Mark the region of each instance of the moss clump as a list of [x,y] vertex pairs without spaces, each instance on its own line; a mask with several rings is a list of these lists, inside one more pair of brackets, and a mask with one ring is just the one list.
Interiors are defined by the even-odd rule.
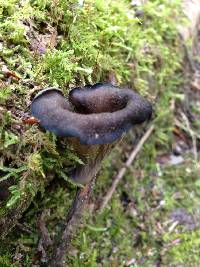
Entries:
[[17,263],[13,263],[12,260],[11,255],[7,254],[3,255],[5,256],[0,256],[0,266],[5,267],[19,267],[19,265]]
[[[128,173],[123,187],[119,188],[108,209],[101,215],[88,219],[88,226],[83,227],[74,243],[76,247],[74,254],[68,256],[71,266],[124,266],[128,260],[134,258],[139,266],[154,266],[158,263],[163,246],[167,241],[156,229],[158,218],[162,215],[161,225],[168,217],[173,208],[182,205],[188,207],[194,205],[198,198],[195,191],[195,201],[180,202],[172,197],[186,185],[193,191],[193,185],[188,183],[191,175],[196,183],[195,175],[190,174],[184,179],[184,167],[176,172],[169,168],[163,172],[155,162],[158,154],[168,151],[171,145],[174,110],[169,108],[171,102],[182,97],[176,90],[182,80],[179,71],[181,67],[181,57],[177,27],[181,20],[180,1],[167,1],[163,0],[149,1],[140,7],[134,7],[130,1],[99,0],[93,1],[49,1],[18,1],[14,0],[0,1],[0,55],[1,59],[0,70],[4,66],[15,73],[22,79],[18,80],[6,76],[4,72],[0,71],[0,163],[1,179],[14,178],[14,184],[10,189],[11,193],[9,199],[2,204],[0,210],[1,218],[17,207],[19,202],[27,195],[31,201],[39,189],[42,193],[49,173],[66,178],[65,170],[79,160],[63,140],[57,140],[55,136],[42,132],[37,126],[23,125],[22,120],[27,114],[32,95],[45,86],[60,86],[66,95],[71,87],[108,80],[111,75],[119,85],[127,85],[155,101],[155,133],[148,145],[145,145],[142,157],[135,166],[138,171]],[[38,233],[35,227],[37,210],[49,208],[52,214],[47,218],[49,230],[54,233],[58,230],[57,219],[63,217],[74,193],[69,184],[69,192],[56,188],[48,196],[38,200],[26,214],[25,219],[33,229],[30,235],[21,232],[15,236],[9,236],[5,245],[10,252],[15,248],[21,252],[26,266],[32,266],[37,249]],[[96,190],[97,199],[102,197],[111,181],[110,177],[116,173],[116,167],[123,163],[118,157],[114,163],[111,157],[106,164]],[[154,209],[164,198],[165,208]],[[187,190],[183,190],[182,195],[186,198]]]
[[186,232],[185,233],[173,234],[174,235],[170,237],[171,241],[175,240],[179,240],[179,244],[172,247],[165,257],[165,262],[168,262],[170,258],[172,258],[175,265],[176,264],[181,264],[182,266],[195,267],[199,266],[199,262],[198,252],[200,248],[200,231],[198,228],[197,230]]
[[[19,3],[15,1],[2,2],[1,9],[1,16],[2,26],[0,32],[1,44],[0,55],[3,60],[1,64],[20,75],[21,80],[17,81],[13,79],[7,83],[7,77],[2,73],[2,81],[1,100],[3,104],[5,113],[10,117],[9,121],[1,127],[2,159],[2,166],[18,168],[26,166],[31,173],[38,168],[29,168],[28,161],[34,151],[38,155],[39,173],[45,173],[41,169],[44,164],[45,157],[49,154],[49,160],[56,161],[49,152],[49,147],[53,146],[53,155],[57,154],[55,140],[50,139],[48,135],[43,134],[35,128],[22,125],[21,119],[28,108],[30,101],[30,90],[36,90],[38,85],[41,87],[51,85],[61,86],[66,92],[70,86],[101,81],[105,81],[109,74],[114,74],[119,84],[127,84],[146,95],[151,94],[155,98],[165,90],[165,94],[161,98],[157,110],[159,124],[157,136],[160,141],[166,141],[171,114],[163,108],[168,106],[170,99],[174,97],[173,91],[178,82],[178,76],[174,74],[179,67],[180,59],[176,45],[177,39],[176,34],[177,22],[170,18],[179,16],[178,1],[166,4],[165,1],[156,1],[142,6],[143,15],[139,17],[135,16],[136,9],[127,1],[110,1],[106,3],[102,1],[85,1],[83,5],[76,1],[34,1]],[[5,163],[9,159],[11,163]],[[6,119],[2,118],[2,122]]]

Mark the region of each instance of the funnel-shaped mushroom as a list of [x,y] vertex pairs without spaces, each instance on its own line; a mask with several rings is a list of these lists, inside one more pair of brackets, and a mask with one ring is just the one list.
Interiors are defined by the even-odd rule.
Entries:
[[117,142],[125,132],[135,125],[143,122],[151,118],[152,109],[151,104],[141,96],[129,89],[121,89],[110,84],[97,84],[92,86],[87,86],[83,88],[76,88],[71,91],[69,95],[69,101],[65,98],[60,90],[53,88],[44,89],[35,97],[31,105],[31,109],[32,115],[40,121],[41,126],[58,136],[65,137],[85,163],[85,165],[75,168],[71,175],[74,180],[79,183],[86,183],[96,174],[100,167],[100,164],[105,155],[110,151],[113,144]]

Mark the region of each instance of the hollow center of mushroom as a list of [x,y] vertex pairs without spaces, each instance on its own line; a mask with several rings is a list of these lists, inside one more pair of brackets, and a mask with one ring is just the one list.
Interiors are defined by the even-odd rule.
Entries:
[[120,110],[125,108],[127,104],[128,100],[128,98],[112,92],[99,92],[95,89],[95,94],[90,94],[90,95],[86,93],[79,94],[73,93],[69,98],[70,102],[74,105],[75,109],[76,112],[82,114],[105,113],[104,112],[112,113]]

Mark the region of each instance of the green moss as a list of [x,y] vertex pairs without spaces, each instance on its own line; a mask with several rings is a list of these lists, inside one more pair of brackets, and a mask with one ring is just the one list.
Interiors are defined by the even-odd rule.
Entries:
[[195,231],[185,232],[187,233],[174,234],[171,238],[171,240],[179,240],[179,243],[171,248],[168,252],[165,258],[165,262],[169,260],[169,258],[173,258],[174,264],[183,264],[183,266],[194,267],[200,266],[199,265],[200,261],[198,256],[198,252],[200,248],[200,231],[199,229]]
[[[99,0],[95,1],[87,0],[81,5],[81,1],[69,0],[49,1],[51,0],[23,1],[9,0],[0,2],[0,56],[2,60],[0,67],[5,65],[20,76],[21,80],[8,79],[2,71],[0,75],[1,82],[0,99],[0,169],[3,173],[3,178],[14,177],[17,183],[10,188],[11,194],[7,203],[3,203],[0,212],[2,216],[18,205],[18,201],[28,194],[33,198],[38,190],[44,193],[44,182],[48,173],[67,179],[65,170],[80,160],[70,148],[51,134],[42,132],[37,126],[24,125],[21,120],[28,110],[33,91],[50,85],[58,86],[67,94],[71,87],[107,80],[108,75],[114,75],[119,85],[125,85],[156,101],[154,114],[155,131],[148,143],[144,146],[141,156],[135,164],[134,170],[129,169],[124,181],[117,189],[116,193],[103,214],[87,217],[87,224],[81,227],[74,242],[75,250],[67,256],[71,266],[124,266],[127,261],[134,258],[137,266],[147,267],[156,265],[161,256],[163,248],[171,239],[165,221],[170,220],[170,214],[176,208],[185,207],[188,211],[197,207],[199,195],[198,171],[190,160],[178,168],[174,167],[161,168],[156,162],[156,157],[170,151],[173,138],[172,134],[174,111],[169,108],[171,102],[181,99],[182,95],[177,93],[177,88],[182,81],[180,73],[182,58],[176,26],[183,21],[179,1],[169,1],[161,0],[149,1],[141,7],[142,15],[137,17],[134,8],[129,1]],[[37,195],[35,202],[26,214],[24,219],[32,228],[32,233],[28,235],[20,231],[8,237],[4,244],[8,251],[19,250],[26,265],[31,266],[37,248],[38,234],[36,227],[37,210],[50,209],[50,214],[47,218],[49,230],[54,234],[61,228],[56,222],[64,217],[75,193],[73,185],[66,183],[62,186],[57,184],[44,197]],[[119,155],[124,155],[123,147],[116,149],[106,162],[98,182],[93,201],[99,202],[106,192],[118,167],[123,164]],[[182,238],[182,243],[166,255],[166,267],[170,264],[183,263],[180,259],[188,242],[187,252],[184,257],[191,252],[188,262],[198,262],[195,252],[198,245],[198,231],[194,231],[190,239],[189,233],[180,233],[172,238]],[[5,266],[12,266],[12,256],[9,252],[0,258]],[[157,231],[158,220],[164,230],[164,234]],[[128,140],[131,148],[133,144],[131,136]],[[176,195],[181,195],[181,199],[176,199]]]
[[7,87],[9,88],[4,87],[0,92],[0,98],[1,104],[5,103],[5,102],[9,97],[11,93],[11,88]]
[[[44,176],[43,168],[48,161],[61,168],[64,161],[57,150],[55,140],[52,148],[48,149],[51,145],[52,140],[34,128],[22,125],[21,118],[17,114],[22,113],[27,110],[27,105],[29,101],[29,84],[37,82],[44,86],[49,84],[59,86],[64,90],[69,86],[91,82],[93,83],[104,80],[109,73],[114,73],[119,83],[133,86],[143,94],[153,94],[155,98],[162,93],[164,87],[165,92],[157,106],[157,113],[158,129],[156,133],[158,142],[164,143],[168,140],[172,115],[167,109],[170,99],[174,97],[173,92],[178,83],[179,76],[173,75],[179,67],[180,58],[175,47],[177,22],[169,19],[179,14],[179,8],[176,12],[174,8],[178,6],[178,1],[166,4],[162,0],[149,3],[143,7],[144,14],[139,20],[134,14],[134,9],[129,2],[119,1],[108,1],[105,6],[105,1],[85,1],[82,7],[75,1],[60,1],[55,5],[54,1],[42,1],[25,2],[19,5],[17,1],[8,1],[8,3],[2,3],[1,14],[3,24],[0,31],[2,42],[1,55],[6,66],[20,75],[23,79],[18,82],[14,80],[1,91],[2,101],[5,107],[8,102],[10,107],[14,107],[10,114],[11,120],[1,128],[3,147],[7,150],[2,152],[2,164],[8,157],[12,157],[12,167],[19,168],[27,165],[29,173],[35,172]],[[34,146],[38,164],[32,166],[28,162],[32,156]],[[23,142],[18,131],[13,128],[13,124],[23,128]],[[39,46],[43,47],[44,55],[39,52]],[[65,157],[72,163],[66,152]],[[16,156],[25,154],[25,158]],[[155,86],[151,88],[152,81]],[[17,155],[12,154],[17,150]],[[19,120],[16,121],[16,114]],[[169,13],[173,9],[173,14]],[[134,64],[134,69],[130,67]],[[57,39],[52,41],[53,37]],[[37,166],[40,166],[39,172]]]
[[0,266],[5,267],[19,267],[19,265],[15,263],[12,263],[12,259],[11,255],[7,254],[4,254],[6,255],[0,256]]

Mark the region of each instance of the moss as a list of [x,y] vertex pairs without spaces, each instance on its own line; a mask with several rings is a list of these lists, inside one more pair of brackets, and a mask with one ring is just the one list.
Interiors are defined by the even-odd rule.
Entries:
[[195,267],[199,266],[199,260],[198,253],[200,246],[200,240],[199,242],[200,233],[199,229],[195,231],[186,232],[186,233],[175,234],[169,239],[174,240],[179,240],[179,243],[171,248],[165,257],[165,261],[169,261],[169,258],[173,258],[174,264],[181,264],[185,266],[191,267]]
[[[169,230],[165,223],[170,219],[171,212],[176,208],[184,207],[188,210],[198,206],[199,190],[196,167],[189,161],[178,168],[174,167],[161,168],[156,162],[156,158],[163,153],[169,153],[173,139],[172,130],[173,126],[174,110],[169,108],[171,102],[178,100],[183,96],[176,91],[182,80],[180,73],[181,65],[181,55],[177,27],[182,21],[180,1],[168,1],[161,0],[149,1],[142,7],[133,7],[129,1],[100,0],[94,1],[61,1],[23,1],[9,0],[0,2],[0,56],[2,60],[0,67],[6,65],[8,69],[17,73],[22,78],[18,81],[8,77],[1,71],[0,76],[0,112],[0,155],[1,179],[14,178],[15,183],[10,189],[11,195],[0,207],[1,218],[17,207],[24,195],[32,199],[38,190],[42,192],[35,200],[23,219],[32,227],[32,233],[28,235],[21,231],[9,236],[0,251],[6,254],[0,258],[7,265],[12,267],[12,257],[15,249],[21,253],[26,266],[31,266],[37,252],[38,232],[36,228],[36,218],[39,210],[47,209],[51,211],[47,219],[49,230],[55,234],[60,228],[56,221],[63,218],[74,195],[74,186],[69,183],[55,186],[42,197],[45,182],[49,173],[67,180],[66,171],[68,167],[75,164],[79,159],[63,140],[58,140],[51,134],[45,133],[36,126],[24,125],[21,120],[26,117],[31,99],[38,89],[51,85],[59,86],[66,95],[71,87],[107,80],[109,76],[114,76],[118,84],[129,86],[155,101],[155,133],[144,147],[141,156],[134,166],[134,170],[129,170],[123,183],[118,189],[114,197],[103,214],[88,217],[86,226],[82,226],[74,242],[75,250],[68,256],[71,266],[124,266],[127,261],[134,258],[136,266],[155,266],[160,260],[163,248],[171,240]],[[97,185],[94,201],[100,201],[112,181],[111,177],[116,174],[117,169],[125,158],[123,147],[116,148],[105,164]],[[190,239],[189,233],[178,233],[183,240],[182,244],[166,254],[166,265],[179,263],[188,239],[190,245],[198,236],[198,231],[194,231]],[[188,263],[193,260],[198,266],[198,260],[194,254],[197,242],[195,241],[194,250],[187,249],[183,259],[191,252],[194,256],[189,257]],[[158,221],[163,228],[165,235],[157,229]],[[126,139],[131,149],[133,135]],[[136,17],[137,9],[141,9],[140,15]],[[181,199],[176,199],[176,195],[181,195]],[[6,246],[8,253],[3,252]]]
[[[177,84],[177,75],[171,80],[171,76],[179,67],[179,57],[175,48],[176,26],[173,22],[169,23],[170,12],[179,2],[168,4],[161,2],[149,3],[143,7],[144,15],[139,20],[134,14],[134,8],[130,8],[130,3],[122,1],[110,1],[105,5],[105,1],[86,1],[82,6],[75,1],[59,1],[55,7],[55,1],[42,1],[25,2],[19,5],[17,1],[3,2],[1,10],[2,26],[0,31],[2,48],[0,52],[4,64],[11,70],[16,72],[23,78],[19,81],[12,79],[1,92],[1,100],[5,108],[9,106],[10,121],[2,126],[1,133],[3,146],[2,159],[2,165],[11,157],[11,167],[20,168],[26,165],[29,171],[44,176],[43,166],[47,167],[47,162],[54,162],[60,168],[63,163],[58,163],[58,159],[62,162],[57,150],[55,140],[52,148],[48,149],[51,145],[52,140],[37,129],[22,125],[23,114],[27,110],[30,99],[29,91],[32,86],[39,84],[43,86],[52,85],[61,86],[64,91],[69,86],[91,82],[103,81],[109,73],[114,73],[119,83],[128,83],[144,94],[151,94],[148,81],[155,79],[153,91],[154,97],[158,95],[164,86],[168,90],[160,101],[161,105],[167,106],[169,101],[173,96],[173,90]],[[160,142],[165,142],[169,131],[166,122],[170,125],[171,113],[163,113],[164,107],[158,106],[158,126],[157,136]],[[37,164],[31,166],[28,162],[33,156],[33,146],[35,155],[37,155]],[[23,140],[20,132],[15,129],[20,128],[23,132]],[[66,157],[72,163],[66,152]],[[134,69],[131,67],[134,61]],[[17,155],[13,152],[17,150]],[[161,4],[165,5],[163,9]]]
[[0,266],[5,267],[19,267],[19,265],[15,263],[12,263],[12,260],[11,255],[7,254],[3,255],[5,256],[0,256]]

